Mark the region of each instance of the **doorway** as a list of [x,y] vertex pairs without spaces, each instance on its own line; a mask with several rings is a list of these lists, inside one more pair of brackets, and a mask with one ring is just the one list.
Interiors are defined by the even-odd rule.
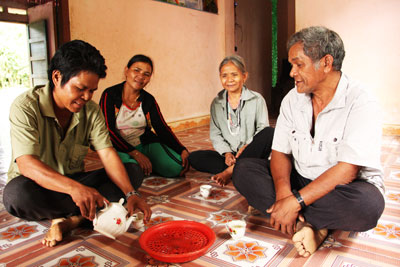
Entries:
[[270,118],[276,119],[279,113],[280,104],[284,96],[293,85],[292,79],[289,77],[287,61],[286,42],[289,36],[295,32],[295,0],[281,0],[277,1],[277,60],[278,68],[277,83],[274,87],[272,84],[272,30],[272,6],[271,1],[259,0],[235,0],[235,50],[237,54],[243,57],[246,63],[249,76],[246,85],[250,89],[260,93],[264,97],[268,107]]
[[29,88],[41,84],[45,84],[47,80],[48,55],[55,50],[55,44],[53,16],[53,2],[48,2],[42,5],[30,4],[26,1],[8,1],[0,0],[0,102],[0,121],[2,129],[0,132],[0,181],[6,180],[6,174],[11,158],[11,150],[9,116],[10,107],[15,98]]
[[2,128],[0,132],[0,178],[3,179],[7,171],[11,156],[11,146],[9,138],[9,123],[8,119],[10,106],[15,97],[27,90],[30,86],[30,70],[29,65],[27,28],[26,24],[5,22],[0,22],[0,124]]

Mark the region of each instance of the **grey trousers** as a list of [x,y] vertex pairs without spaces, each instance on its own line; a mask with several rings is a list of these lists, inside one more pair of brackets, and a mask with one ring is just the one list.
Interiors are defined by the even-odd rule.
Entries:
[[[11,215],[27,220],[35,221],[80,215],[80,210],[76,205],[68,194],[60,193],[43,188],[32,180],[21,175],[13,179],[6,184],[3,193],[3,202],[6,209]],[[71,175],[69,177],[87,186],[94,188],[107,199],[111,202],[116,202],[125,197],[124,193],[111,181],[106,173],[105,169],[101,169],[90,172],[84,172]],[[139,165],[131,163],[124,164],[130,178],[133,188],[138,189],[142,183],[144,177]]]
[[[346,231],[366,231],[376,226],[378,220],[383,212],[385,205],[384,198],[378,189],[373,185],[367,182],[360,180],[355,180],[349,184],[336,186],[334,190],[305,208],[302,213],[308,223],[312,225],[317,229],[338,229]],[[272,179],[268,160],[260,159],[243,158],[238,161],[235,166],[232,179],[235,187],[247,200],[250,205],[269,217],[266,211],[275,201],[275,191],[273,179]],[[291,188],[299,190],[312,181],[301,176],[293,169],[291,176]]]

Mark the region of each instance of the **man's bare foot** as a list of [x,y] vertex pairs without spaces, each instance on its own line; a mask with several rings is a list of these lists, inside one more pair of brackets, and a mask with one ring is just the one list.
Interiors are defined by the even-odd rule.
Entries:
[[298,221],[296,228],[297,232],[293,235],[292,240],[299,254],[304,257],[307,257],[314,253],[326,238],[328,234],[328,229],[323,229],[317,230],[313,228],[310,224],[304,222]]
[[53,219],[50,227],[43,240],[42,239],[42,244],[51,247],[55,246],[58,242],[62,241],[63,235],[65,233],[79,226],[79,224],[85,219],[81,216],[72,216],[68,218],[61,218]]
[[216,181],[217,184],[223,187],[224,186],[229,183],[230,178],[231,179],[233,172],[234,165],[231,165],[222,172],[215,175],[210,178],[215,181]]

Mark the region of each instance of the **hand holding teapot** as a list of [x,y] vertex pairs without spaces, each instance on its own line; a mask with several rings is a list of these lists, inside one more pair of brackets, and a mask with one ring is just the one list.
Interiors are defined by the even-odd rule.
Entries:
[[95,230],[108,237],[114,239],[119,236],[123,234],[128,230],[130,225],[131,225],[132,221],[139,219],[139,214],[134,214],[128,218],[127,217],[128,211],[124,208],[123,204],[124,200],[122,197],[118,202],[112,202],[109,204],[105,203],[105,208],[96,213],[95,219],[93,220],[94,230]]

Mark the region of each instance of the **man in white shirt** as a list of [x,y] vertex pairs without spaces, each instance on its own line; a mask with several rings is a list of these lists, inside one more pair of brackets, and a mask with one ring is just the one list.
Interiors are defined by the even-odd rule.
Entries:
[[270,165],[261,159],[243,159],[237,162],[233,176],[234,185],[251,205],[270,217],[270,224],[277,230],[290,235],[300,255],[307,257],[317,249],[327,236],[329,229],[338,229],[348,231],[365,231],[375,227],[384,209],[384,189],[380,159],[381,139],[382,131],[380,110],[377,103],[362,87],[341,72],[342,62],[345,54],[343,42],[338,34],[324,27],[308,27],[294,34],[288,41],[289,61],[292,65],[290,75],[294,78],[296,87],[289,92],[283,100],[274,135]]

